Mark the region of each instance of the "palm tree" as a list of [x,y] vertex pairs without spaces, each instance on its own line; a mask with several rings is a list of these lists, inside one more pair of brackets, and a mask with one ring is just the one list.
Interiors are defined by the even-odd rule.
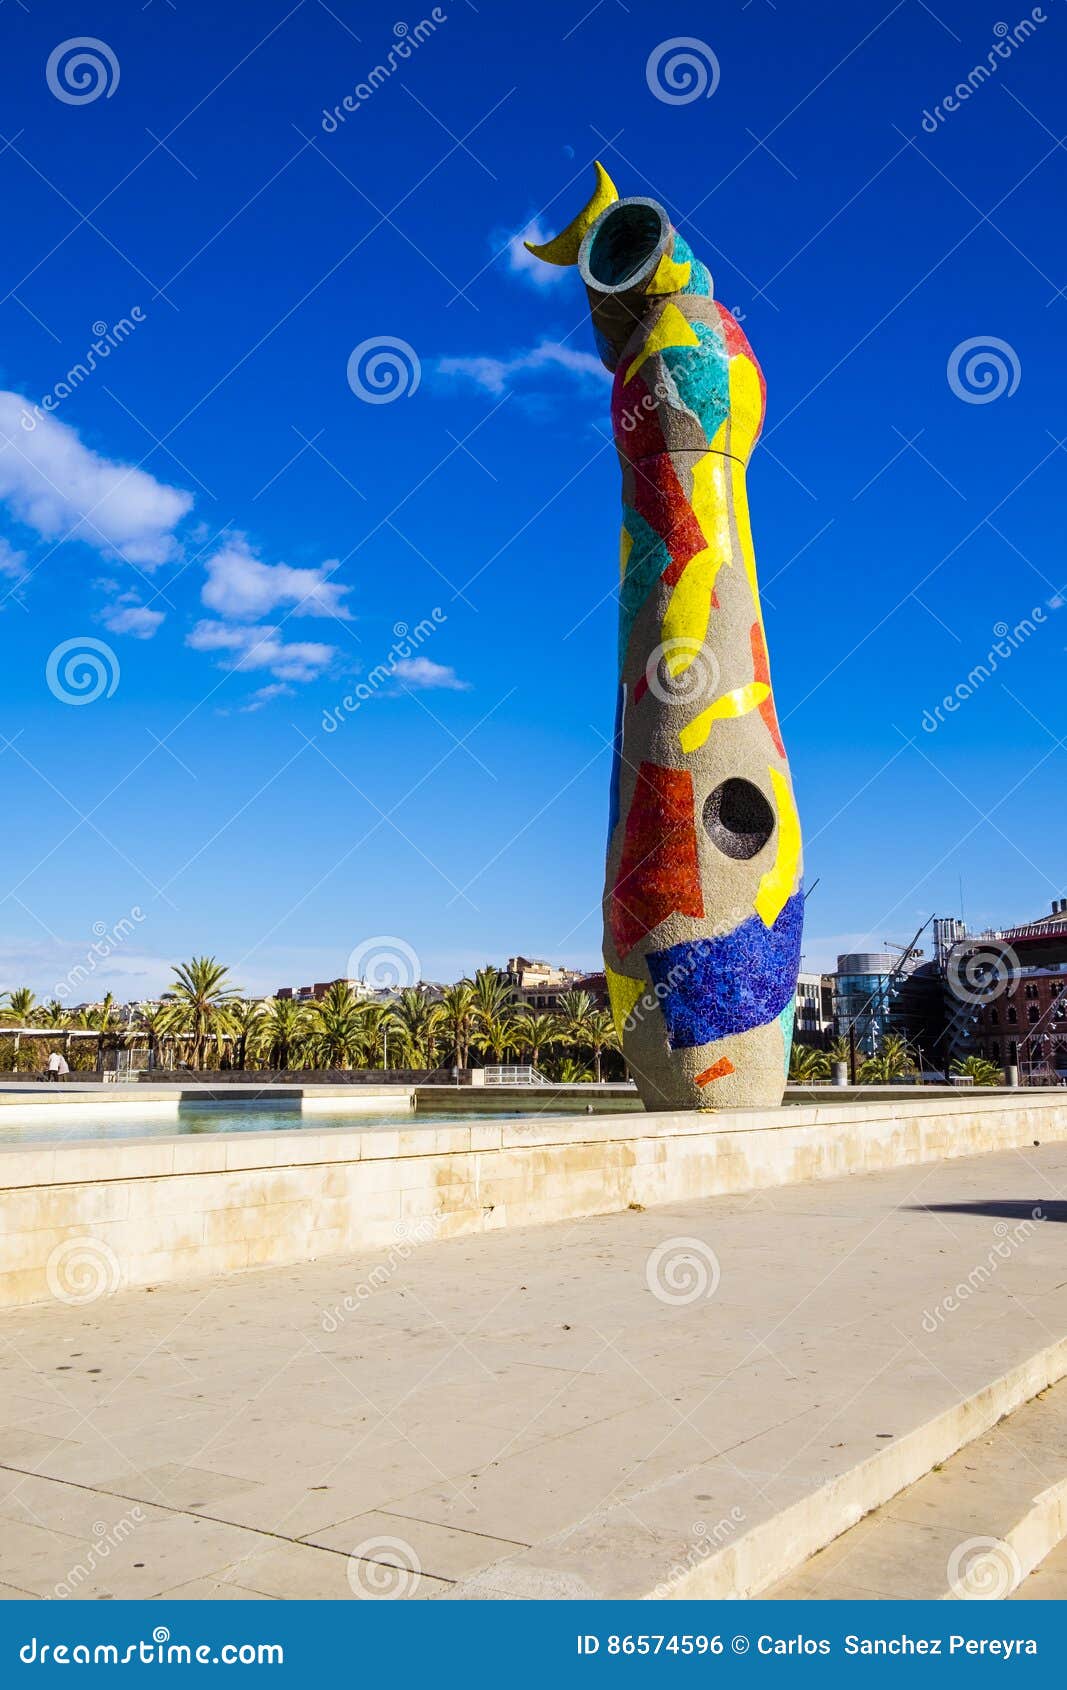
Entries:
[[830,1076],[831,1056],[829,1052],[800,1043],[794,1042],[791,1049],[789,1065],[789,1081],[795,1084],[805,1085],[825,1080]]
[[434,1049],[437,1029],[441,1019],[441,1006],[432,1000],[422,987],[411,987],[402,989],[392,1009],[391,1022],[395,1026],[406,1064],[412,1068],[432,1068],[434,1064]]
[[383,1068],[387,1066],[387,1049],[389,1032],[395,1030],[391,1004],[371,1001],[361,1004],[362,1052],[366,1066]]
[[101,1002],[90,1006],[86,1013],[86,1025],[102,1033],[112,1032],[116,1030],[120,1023],[113,995],[109,990]]
[[589,1019],[598,1012],[591,994],[583,990],[573,990],[561,995],[557,1004],[557,1018],[562,1039],[571,1046],[579,1048],[591,1046]]
[[559,1084],[565,1084],[584,1083],[589,1081],[591,1077],[588,1067],[571,1057],[566,1057],[561,1064],[559,1072]]
[[989,1059],[974,1055],[970,1055],[953,1062],[951,1071],[953,1074],[971,1077],[976,1085],[987,1086],[997,1086],[1003,1084],[1003,1076],[997,1064]]
[[268,1066],[273,1069],[288,1069],[301,1048],[306,1032],[306,1014],[303,1006],[292,998],[273,998],[268,1001],[258,1026],[257,1047],[266,1052]]
[[238,1001],[233,1007],[230,1018],[232,1032],[234,1040],[233,1063],[236,1070],[243,1071],[248,1067],[249,1059],[257,1044],[263,1013],[263,1005],[258,999]]
[[513,1042],[518,1049],[526,1051],[529,1055],[531,1064],[535,1069],[539,1067],[542,1050],[559,1041],[561,1035],[557,1017],[527,1009],[516,1016]]
[[497,1064],[503,1064],[506,1052],[517,1042],[520,1031],[521,1016],[516,1016],[505,1009],[500,1012],[480,1016],[477,1037],[478,1045],[484,1055],[492,1055]]
[[594,1067],[594,1079],[598,1084],[602,1081],[602,1053],[605,1048],[618,1048],[619,1040],[613,1017],[610,1012],[602,1009],[593,1009],[585,1019],[585,1038],[592,1052]]
[[901,1076],[915,1071],[915,1064],[906,1041],[900,1034],[887,1033],[882,1040],[880,1048],[876,1055],[867,1058],[860,1069],[859,1076],[862,1083],[890,1083]]
[[514,1007],[513,989],[507,980],[493,966],[487,965],[475,972],[474,981],[465,981],[471,988],[474,998],[473,1016],[476,1025],[482,1025],[487,1021],[500,1016]]
[[35,1013],[35,993],[29,987],[19,987],[10,990],[4,995],[7,1000],[6,1005],[0,1005],[0,1019],[5,1024],[13,1026],[26,1026],[32,1023]]
[[592,1056],[595,1079],[600,1083],[602,1071],[602,1053],[605,1048],[619,1048],[620,1042],[614,1020],[609,1012],[598,1007],[590,994],[583,990],[573,990],[561,995],[558,1001],[556,1018],[557,1038],[576,1049],[587,1049]]
[[70,1023],[70,1014],[63,1004],[57,999],[52,999],[38,1010],[36,1019],[39,1025],[53,1029],[67,1027]]
[[364,1032],[363,1018],[357,998],[346,981],[335,981],[328,989],[324,997],[309,1008],[307,1019],[307,1052],[314,1061],[328,1068],[345,1068],[353,1066],[363,1044]]
[[476,1004],[475,989],[467,979],[445,989],[441,1002],[441,1029],[451,1038],[454,1067],[466,1069],[469,1064],[469,1051],[472,1034]]
[[174,1001],[168,1008],[166,1019],[169,1029],[184,1034],[191,1039],[192,1067],[202,1069],[209,1039],[219,1043],[231,1031],[234,1003],[240,991],[229,982],[227,968],[212,957],[193,957],[190,961],[174,968]]
[[[167,1006],[161,1005],[142,1010],[138,1013],[138,1027],[147,1035],[148,1057],[148,1065],[150,1070],[158,1066],[167,1067],[166,1057],[166,1043],[169,1032]],[[157,1062],[157,1057],[164,1057],[163,1062]]]

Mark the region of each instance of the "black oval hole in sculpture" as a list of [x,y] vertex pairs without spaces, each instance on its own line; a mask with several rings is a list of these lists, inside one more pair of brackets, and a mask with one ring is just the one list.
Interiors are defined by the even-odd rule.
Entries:
[[594,283],[613,289],[619,288],[640,272],[653,256],[664,235],[664,216],[655,204],[641,201],[625,201],[613,209],[601,222],[593,238],[588,258],[589,273]]
[[703,822],[711,842],[728,857],[746,860],[756,856],[770,838],[775,826],[775,814],[766,796],[755,784],[735,776],[723,782],[710,793],[703,807]]

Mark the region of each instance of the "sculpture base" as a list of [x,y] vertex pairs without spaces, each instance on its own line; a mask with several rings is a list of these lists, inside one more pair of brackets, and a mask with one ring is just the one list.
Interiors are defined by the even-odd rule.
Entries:
[[775,1108],[782,1104],[792,1027],[786,1028],[780,1019],[746,1032],[719,1039],[712,1044],[671,1051],[651,1016],[624,1033],[624,1053],[643,1104],[648,1110],[674,1110]]

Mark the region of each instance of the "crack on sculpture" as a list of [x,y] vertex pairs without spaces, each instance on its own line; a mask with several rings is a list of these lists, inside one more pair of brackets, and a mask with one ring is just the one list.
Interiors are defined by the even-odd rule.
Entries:
[[[714,299],[712,277],[656,201],[621,197],[599,164],[590,202],[561,234],[531,251],[553,263],[576,266],[587,293],[599,355],[613,375],[612,422],[623,481],[619,641],[619,708],[615,734],[605,892],[605,967],[626,1056],[647,1107],[768,1106],[781,1102],[799,963],[803,906],[800,828],[772,690],[749,519],[744,470],[763,423],[766,387],[741,325]],[[632,1014],[632,1004],[651,987],[647,1013]]]

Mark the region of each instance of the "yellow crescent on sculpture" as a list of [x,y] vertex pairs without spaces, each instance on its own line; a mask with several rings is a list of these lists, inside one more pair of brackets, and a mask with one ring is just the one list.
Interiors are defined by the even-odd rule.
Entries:
[[571,266],[577,263],[579,250],[585,235],[593,223],[608,206],[618,201],[619,195],[616,187],[598,160],[593,164],[597,175],[597,185],[592,197],[586,206],[568,226],[550,241],[540,245],[525,241],[524,246],[537,258],[558,266]]

